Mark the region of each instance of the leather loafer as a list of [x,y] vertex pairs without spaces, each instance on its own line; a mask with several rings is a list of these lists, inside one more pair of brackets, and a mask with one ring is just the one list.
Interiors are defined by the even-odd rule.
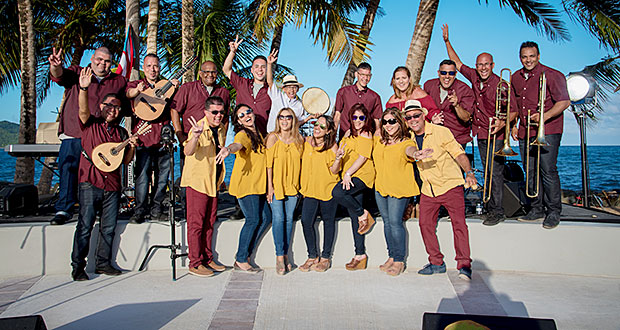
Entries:
[[207,266],[213,270],[219,272],[225,271],[226,269],[226,267],[222,265],[217,264],[216,262],[212,260],[212,261],[209,262]]
[[96,268],[95,273],[98,274],[102,274],[112,276],[117,276],[122,274],[122,271],[110,265],[105,265],[107,266]]

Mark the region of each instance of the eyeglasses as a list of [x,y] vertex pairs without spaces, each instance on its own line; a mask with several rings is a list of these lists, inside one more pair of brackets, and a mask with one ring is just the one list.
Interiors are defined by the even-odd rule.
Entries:
[[314,126],[317,127],[317,126],[324,130],[326,130],[326,125],[322,124],[317,121],[317,122],[314,123]]
[[389,124],[390,125],[394,125],[398,123],[398,121],[394,118],[390,118],[392,119],[382,119],[381,123],[383,124],[381,125],[385,125]]
[[293,116],[291,115],[280,115],[279,114],[278,119],[283,120],[292,120],[293,118]]
[[248,110],[238,113],[237,115],[239,119],[243,118],[243,117],[252,113],[253,113],[253,110],[251,109],[246,109]]
[[420,113],[410,116],[406,116],[404,117],[406,121],[408,121],[412,119],[416,119],[420,118],[423,114],[424,113]]
[[456,75],[456,71],[439,71],[440,75],[447,75],[454,76]]
[[202,70],[200,71],[208,75],[209,74],[213,75],[217,75],[217,71],[212,71]]
[[352,118],[354,121],[357,120],[361,121],[365,121],[366,117],[365,115],[358,116],[354,115],[353,114]]
[[109,103],[101,103],[105,106],[104,107],[108,108],[112,108],[116,110],[118,110],[122,107],[119,105],[117,105]]
[[225,111],[223,110],[219,111],[215,110],[211,111],[207,111],[209,112],[213,115],[215,116],[220,115],[225,115]]
[[481,67],[490,66],[492,65],[492,61],[491,63],[476,63],[476,67]]

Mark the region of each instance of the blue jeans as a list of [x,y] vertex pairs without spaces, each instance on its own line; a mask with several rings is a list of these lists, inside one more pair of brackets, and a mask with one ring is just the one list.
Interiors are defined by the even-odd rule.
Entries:
[[[162,211],[162,203],[166,196],[166,190],[170,169],[170,156],[167,150],[156,146],[150,147],[138,147],[136,150],[136,161],[135,165],[136,179],[135,191],[136,193],[136,203],[135,214],[142,216],[149,212],[148,207],[148,189],[152,171],[156,171],[157,184],[150,211],[150,215],[159,215]],[[152,167],[153,162],[156,164],[157,168]]]
[[272,217],[271,211],[266,200],[265,195],[248,195],[238,199],[238,202],[245,217],[245,221],[240,233],[239,238],[238,249],[236,255],[236,261],[242,263],[246,263],[249,256],[253,251],[258,240],[268,228]]
[[321,216],[324,228],[323,252],[322,250],[321,258],[327,259],[331,258],[332,251],[335,235],[335,216],[338,204],[334,199],[327,201],[323,201],[313,198],[305,197],[303,201],[302,212],[301,218],[302,222],[304,237],[306,242],[308,254],[308,258],[314,259],[318,257],[317,238],[314,225],[317,217],[317,212],[320,206]]
[[294,211],[299,197],[297,196],[286,196],[281,201],[274,198],[271,204],[272,216],[272,230],[274,239],[274,243],[276,251],[276,256],[283,256],[288,254],[290,242],[292,236]]
[[75,233],[71,258],[73,268],[83,269],[86,265],[86,257],[88,256],[91,234],[96,218],[97,211],[101,211],[98,243],[96,253],[96,268],[101,268],[109,265],[112,253],[112,247],[115,231],[119,206],[120,191],[105,191],[88,183],[80,183],[79,188],[79,198],[80,204],[79,215]]
[[58,158],[59,184],[59,194],[57,202],[55,204],[55,208],[57,212],[66,212],[70,216],[73,212],[74,206],[77,201],[78,185],[78,171],[82,148],[81,143],[81,139],[77,138],[68,139],[62,140]]
[[406,207],[409,201],[409,197],[398,198],[387,196],[386,198],[376,191],[375,192],[375,196],[376,202],[384,223],[384,231],[389,257],[394,259],[395,262],[404,262],[406,253],[406,234],[402,219]]
[[[539,193],[536,198],[531,199],[532,211],[541,214],[543,213],[550,214],[554,213],[560,215],[562,209],[561,196],[561,187],[560,180],[557,168],[557,160],[562,134],[549,134],[545,136],[546,141],[549,145],[541,148],[540,159],[540,178]],[[530,192],[535,192],[536,186],[536,176],[537,146],[531,146],[529,157],[529,187]],[[524,170],[527,161],[526,152],[526,141],[520,138],[519,143],[520,153]],[[532,137],[529,141],[533,141],[536,137]]]

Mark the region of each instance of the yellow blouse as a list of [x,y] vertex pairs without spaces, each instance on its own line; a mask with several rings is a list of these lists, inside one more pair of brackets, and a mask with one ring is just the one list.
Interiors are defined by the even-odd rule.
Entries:
[[354,173],[353,172],[352,177],[356,177],[363,181],[367,187],[372,188],[375,180],[375,169],[372,158],[373,144],[374,142],[372,138],[368,138],[361,136],[354,137],[347,137],[342,139],[340,143],[341,146],[345,144],[345,155],[343,156],[342,163],[343,177],[344,175],[344,171],[347,171],[359,157],[360,155],[367,158],[366,162]]
[[287,145],[278,138],[275,144],[266,150],[266,167],[274,169],[272,178],[274,189],[275,198],[279,200],[283,199],[287,196],[293,196],[298,194],[300,189],[300,182],[301,158],[303,150],[303,145],[294,142]]
[[321,147],[312,147],[307,141],[304,145],[304,150],[302,158],[301,185],[301,192],[303,196],[317,199],[323,201],[328,201],[332,199],[332,190],[339,180],[338,174],[333,174],[329,168],[334,163],[336,156],[332,149],[320,152]]
[[413,159],[410,159],[405,153],[406,148],[410,146],[416,146],[415,142],[409,139],[406,139],[398,143],[391,145],[385,145],[380,141],[380,137],[375,136],[374,141],[373,158],[376,171],[375,186],[375,190],[385,197],[389,196],[397,198],[409,197],[418,195],[420,192],[414,178]]
[[[216,180],[216,165],[215,161],[216,153],[216,147],[214,139],[206,118],[204,118],[198,121],[198,125],[204,121],[204,130],[198,139],[197,145],[194,154],[190,156],[186,156],[181,181],[181,187],[189,187],[210,197],[217,197],[217,188],[224,181],[225,171],[225,167],[222,163],[222,170],[217,183]],[[218,131],[219,142],[225,140],[225,131],[221,127]],[[188,138],[184,143],[184,147],[192,139],[194,134],[190,131]]]
[[264,147],[256,151],[252,151],[252,143],[250,138],[243,130],[235,135],[234,142],[240,144],[244,147],[236,152],[236,156],[231,176],[229,188],[229,193],[233,196],[240,198],[249,195],[261,195],[266,193],[266,180],[265,157]]

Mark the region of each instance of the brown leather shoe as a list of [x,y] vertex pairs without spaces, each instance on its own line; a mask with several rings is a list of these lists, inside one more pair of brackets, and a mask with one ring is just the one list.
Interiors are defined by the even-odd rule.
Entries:
[[361,260],[357,260],[354,256],[350,262],[345,265],[345,268],[350,271],[366,269],[367,265],[367,261],[368,257],[365,258]]
[[324,272],[331,267],[331,263],[330,259],[321,258],[319,262],[316,263],[311,266],[311,269],[318,272]]
[[204,266],[205,265],[200,265],[197,267],[191,267],[189,268],[189,272],[192,276],[193,275],[200,277],[209,277],[214,275],[213,271],[212,271]]
[[308,258],[304,264],[298,267],[299,270],[303,272],[308,272],[311,270],[312,266],[318,262],[318,258]]
[[375,223],[374,219],[367,210],[364,210],[364,213],[363,220],[360,220],[360,226],[358,229],[358,233],[361,235],[368,233]]
[[221,272],[226,270],[226,267],[217,263],[213,260],[209,262],[207,266],[213,270],[219,272]]

